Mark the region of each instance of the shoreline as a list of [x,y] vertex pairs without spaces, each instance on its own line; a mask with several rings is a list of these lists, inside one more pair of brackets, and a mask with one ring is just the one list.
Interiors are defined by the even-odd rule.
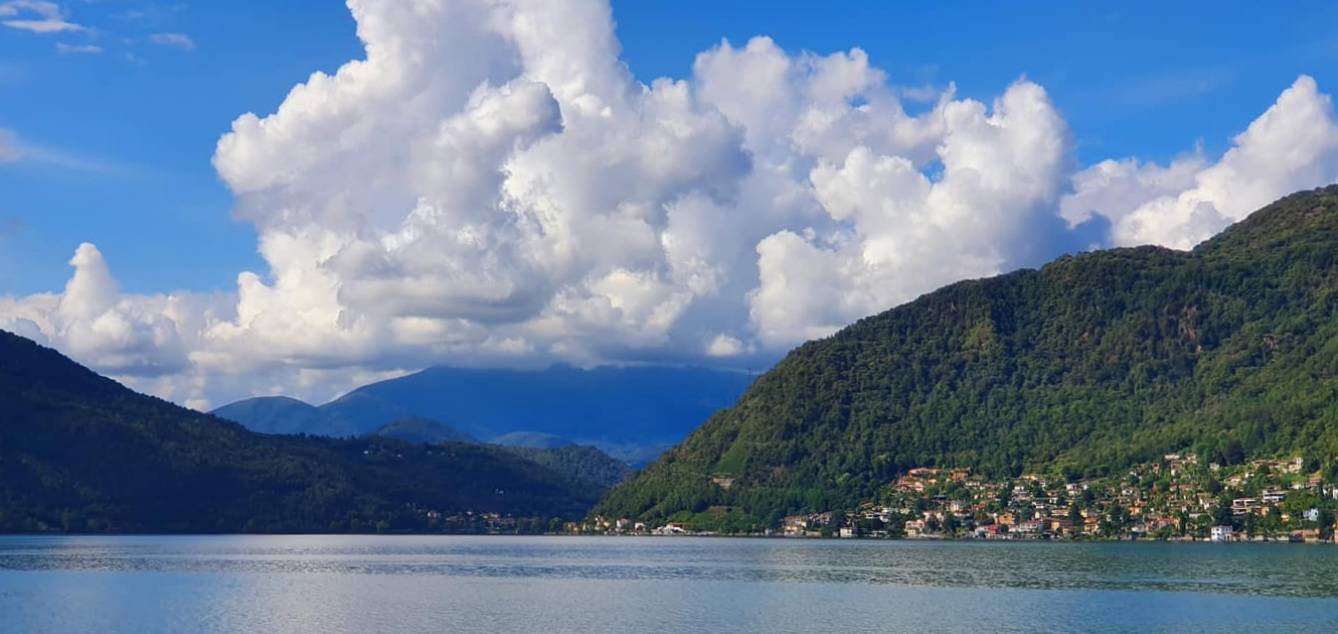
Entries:
[[198,533],[157,533],[153,532],[95,533],[44,532],[40,533],[0,533],[0,540],[12,538],[147,538],[228,537],[476,537],[531,538],[545,537],[618,539],[639,538],[662,539],[715,539],[853,543],[884,543],[1059,544],[1127,544],[1208,545],[1281,545],[1336,546],[1338,541],[1307,541],[1271,539],[1215,541],[1210,539],[1112,539],[956,538],[918,537],[889,538],[881,537],[833,537],[744,534],[678,534],[668,535],[620,533],[552,533],[530,534],[502,533],[435,533],[403,532],[379,533],[334,533],[312,532],[274,533],[234,533],[220,532]]

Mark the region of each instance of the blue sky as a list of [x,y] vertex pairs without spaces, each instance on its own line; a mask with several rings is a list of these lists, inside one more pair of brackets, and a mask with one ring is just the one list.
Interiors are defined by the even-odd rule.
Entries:
[[[264,270],[250,225],[231,219],[231,197],[209,164],[214,145],[239,113],[271,113],[290,88],[318,68],[329,71],[362,54],[349,13],[342,3],[253,1],[164,3],[115,0],[65,3],[66,18],[90,31],[49,36],[0,28],[0,127],[12,130],[23,143],[61,160],[19,163],[0,170],[1,295],[58,290],[70,274],[66,262],[77,243],[93,240],[113,263],[124,289],[137,292],[230,289],[239,270]],[[1338,3],[1214,3],[1208,16],[1203,5],[1169,2],[1121,3],[1096,11],[1088,3],[1055,3],[1023,9],[1012,3],[677,1],[613,2],[624,60],[641,80],[687,76],[695,55],[726,38],[739,45],[755,34],[771,35],[781,47],[827,53],[859,46],[900,85],[957,83],[959,94],[987,101],[1022,75],[1046,87],[1075,134],[1080,161],[1123,155],[1165,161],[1201,140],[1214,155],[1300,73],[1312,74],[1323,88],[1338,85],[1338,34],[1322,25],[1338,24]],[[150,42],[153,33],[185,33],[195,45],[191,49]],[[60,53],[56,44],[101,46],[101,54]]]

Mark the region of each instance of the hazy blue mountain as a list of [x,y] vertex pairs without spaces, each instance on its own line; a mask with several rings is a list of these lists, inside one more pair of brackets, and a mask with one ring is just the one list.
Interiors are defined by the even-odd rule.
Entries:
[[754,377],[746,373],[702,368],[660,367],[603,367],[586,370],[561,364],[542,370],[476,369],[433,367],[414,374],[361,387],[312,411],[296,400],[249,399],[218,409],[213,413],[265,433],[304,433],[337,436],[365,435],[395,420],[412,416],[450,422],[455,428],[476,438],[499,438],[515,432],[553,436],[578,444],[594,445],[617,458],[634,463],[643,463],[682,438],[710,414],[735,402]]
[[396,439],[417,444],[438,444],[448,442],[460,442],[473,443],[478,441],[472,437],[450,426],[428,418],[410,416],[395,420],[375,430],[372,434],[383,437]]
[[228,420],[239,422],[252,431],[270,434],[308,434],[340,437],[357,435],[356,430],[350,426],[341,424],[333,420],[319,408],[300,400],[282,396],[269,396],[242,400],[214,410],[212,414]]
[[517,431],[503,434],[492,439],[491,443],[505,446],[526,448],[551,449],[576,445],[572,441],[555,435],[526,431]]
[[596,442],[593,445],[609,455],[638,469],[648,465],[674,446],[672,442],[626,443]]

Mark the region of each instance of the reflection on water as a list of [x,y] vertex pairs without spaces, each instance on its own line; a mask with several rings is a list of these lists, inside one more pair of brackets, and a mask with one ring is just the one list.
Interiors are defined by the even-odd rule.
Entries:
[[678,631],[693,627],[718,631],[804,632],[815,629],[974,631],[1216,631],[1222,628],[1279,631],[1338,631],[1338,547],[1287,545],[956,543],[655,538],[594,538],[250,536],[146,537],[0,537],[0,631],[467,631]]

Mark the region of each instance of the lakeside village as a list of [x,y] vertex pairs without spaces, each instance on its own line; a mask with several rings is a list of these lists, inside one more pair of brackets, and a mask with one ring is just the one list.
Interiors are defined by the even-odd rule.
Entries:
[[[1007,482],[990,482],[964,469],[915,468],[888,487],[879,501],[862,503],[858,508],[784,517],[779,526],[757,534],[794,537],[1029,540],[1072,540],[1275,541],[1333,543],[1338,484],[1318,471],[1319,465],[1305,459],[1257,460],[1230,467],[1214,464],[1201,465],[1194,454],[1166,454],[1160,461],[1139,465],[1116,477],[1069,482],[1057,477],[1024,475]],[[581,526],[567,528],[589,533],[674,535],[699,534],[678,521],[652,527],[631,520],[597,517]]]

